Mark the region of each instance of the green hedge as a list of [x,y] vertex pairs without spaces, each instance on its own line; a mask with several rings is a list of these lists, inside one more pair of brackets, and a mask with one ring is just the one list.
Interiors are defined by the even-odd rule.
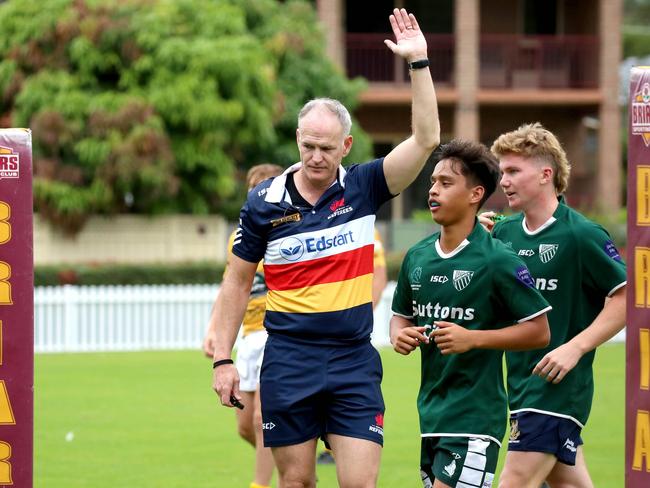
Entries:
[[65,284],[86,285],[182,284],[211,284],[220,282],[224,271],[224,264],[211,262],[195,262],[197,263],[141,265],[115,264],[91,265],[77,265],[35,266],[34,281],[35,286],[53,286]]
[[[225,263],[199,262],[195,263],[142,265],[113,264],[91,265],[74,264],[60,265],[41,265],[35,267],[34,276],[34,286],[55,286],[67,284],[82,285],[125,285],[148,284],[211,284],[221,282]],[[396,280],[403,257],[403,253],[388,253],[387,258],[387,268],[389,280]]]
[[[221,282],[225,263],[203,262],[196,263],[140,265],[117,264],[87,265],[77,264],[55,265],[41,265],[35,267],[34,276],[34,286],[56,286],[65,284],[86,285],[125,285],[148,284],[211,284]],[[386,260],[389,280],[396,280],[404,253],[388,253]]]

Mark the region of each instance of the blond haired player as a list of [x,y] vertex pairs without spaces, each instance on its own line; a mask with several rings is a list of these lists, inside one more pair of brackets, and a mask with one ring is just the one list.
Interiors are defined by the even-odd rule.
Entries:
[[[545,479],[554,488],[589,488],[593,486],[585,462],[580,434],[588,418],[594,391],[592,365],[596,348],[621,330],[625,322],[626,268],[608,233],[601,227],[566,205],[563,196],[568,184],[570,168],[565,152],[555,135],[537,123],[524,125],[497,138],[491,149],[499,159],[502,176],[500,183],[511,209],[521,212],[494,225],[493,235],[512,248],[526,263],[540,292],[554,308],[548,314],[552,342],[545,348],[533,351],[507,352],[509,406],[511,411],[509,448],[499,487],[504,488],[538,488]],[[481,218],[482,223],[491,226],[487,219]]]
[[[263,324],[265,311],[267,290],[262,263],[260,261],[256,271],[247,308],[242,323],[242,339],[238,348],[236,366],[240,376],[240,389],[242,397],[242,404],[248,408],[236,410],[239,435],[256,449],[256,457],[254,481],[250,484],[250,488],[267,488],[270,484],[274,467],[271,450],[263,446],[261,409],[259,391],[259,379],[264,347],[268,335]],[[268,178],[281,174],[283,170],[280,166],[272,164],[261,164],[253,167],[247,172],[247,186],[249,191]],[[217,318],[214,313],[214,305],[203,344],[203,350],[206,356],[213,358],[216,333]],[[236,231],[232,232],[228,242],[228,258],[224,277],[227,272]]]

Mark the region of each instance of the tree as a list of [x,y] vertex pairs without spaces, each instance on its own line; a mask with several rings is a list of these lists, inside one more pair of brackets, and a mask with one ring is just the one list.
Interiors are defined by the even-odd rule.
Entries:
[[[263,160],[285,164],[296,160],[295,117],[299,106],[313,96],[337,97],[352,109],[362,82],[349,82],[325,57],[313,7],[301,1],[282,3],[271,0],[54,0],[43,2],[12,0],[0,5],[0,125],[33,128],[35,210],[72,233],[81,227],[89,215],[123,212],[154,213],[179,212],[185,213],[232,212],[237,206],[230,204],[237,189],[236,172]],[[355,157],[366,157],[369,151],[368,138],[358,131]]]
[[650,0],[625,0],[624,5],[624,24],[622,29],[623,49],[623,58],[631,57],[644,58],[650,55]]

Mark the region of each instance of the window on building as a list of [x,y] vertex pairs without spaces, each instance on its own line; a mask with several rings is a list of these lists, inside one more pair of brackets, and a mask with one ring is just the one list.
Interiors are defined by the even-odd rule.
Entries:
[[454,33],[454,0],[436,0],[433,7],[431,0],[404,0],[404,7],[410,12],[414,13],[423,32],[434,34]]
[[454,0],[437,0],[433,9],[430,0],[406,0],[399,2],[392,0],[375,0],[371,9],[360,9],[357,2],[349,0],[346,4],[346,20],[347,32],[372,33],[385,33],[390,32],[388,17],[397,4],[401,3],[408,11],[415,14],[424,33],[453,33],[454,5]]
[[350,0],[346,2],[346,22],[347,32],[356,33],[386,33],[391,32],[390,26],[388,18],[394,7],[394,0],[374,0],[372,3],[372,8],[359,8],[359,2]]
[[539,35],[548,34],[553,35],[558,33],[558,0],[524,0],[524,6],[523,10],[524,20],[524,34],[533,35]]

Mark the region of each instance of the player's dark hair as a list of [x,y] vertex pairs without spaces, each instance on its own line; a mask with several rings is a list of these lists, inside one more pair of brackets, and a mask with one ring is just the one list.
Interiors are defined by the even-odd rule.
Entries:
[[468,184],[481,186],[485,189],[483,199],[479,202],[479,208],[483,205],[488,198],[492,195],[496,188],[501,175],[498,161],[486,146],[480,143],[455,139],[440,147],[438,154],[438,162],[444,159],[449,159],[453,161],[452,167],[455,171],[458,165],[462,174],[468,179]]

